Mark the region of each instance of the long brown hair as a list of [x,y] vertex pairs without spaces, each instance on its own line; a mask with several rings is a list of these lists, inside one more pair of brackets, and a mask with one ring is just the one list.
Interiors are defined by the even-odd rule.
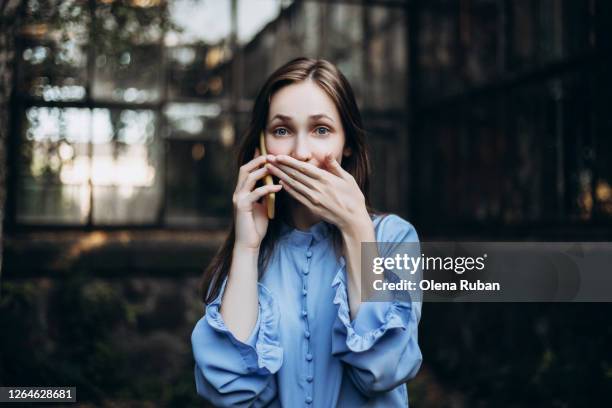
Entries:
[[[340,114],[345,134],[345,146],[350,148],[351,154],[342,160],[341,166],[354,177],[365,197],[367,210],[371,215],[374,211],[369,203],[369,187],[370,165],[365,142],[365,133],[362,123],[361,115],[357,106],[351,86],[345,77],[336,66],[324,59],[302,58],[291,60],[271,74],[260,90],[256,98],[250,121],[238,150],[235,173],[238,173],[239,167],[252,159],[259,142],[259,134],[265,128],[271,99],[275,92],[285,86],[303,81],[310,80],[322,88],[333,101]],[[224,280],[228,275],[232,261],[233,248],[235,239],[235,218],[233,218],[227,238],[203,274],[201,287],[204,304],[211,303],[218,295]],[[290,222],[288,215],[287,203],[288,197],[283,189],[277,195],[276,217],[269,222],[267,233],[261,243],[258,265],[260,273],[265,269],[280,232],[281,220]],[[336,253],[340,252],[342,241],[341,234],[337,227],[332,226],[332,240]]]

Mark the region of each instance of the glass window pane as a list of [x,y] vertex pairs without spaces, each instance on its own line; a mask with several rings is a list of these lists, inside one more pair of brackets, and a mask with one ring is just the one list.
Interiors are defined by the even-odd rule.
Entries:
[[25,6],[24,22],[20,34],[21,39],[19,51],[18,89],[20,93],[47,101],[64,101],[83,100],[86,95],[86,73],[87,57],[86,44],[89,37],[90,17],[86,1],[75,1],[29,0]]
[[93,224],[151,224],[156,222],[161,202],[162,169],[161,164],[161,145],[155,137],[157,118],[156,112],[149,110],[122,110],[94,109],[92,122],[93,160],[90,174],[93,187]]
[[366,74],[364,102],[364,107],[378,110],[389,109],[401,109],[405,102],[405,94],[406,58],[405,54],[406,42],[404,18],[401,12],[393,13],[389,10],[381,7],[369,7],[368,11],[373,17],[371,31],[371,37],[367,39],[369,55],[366,56],[366,64],[368,64],[368,73]]
[[609,158],[609,152],[612,152],[612,123],[609,110],[609,102],[612,98],[612,79],[610,75],[612,64],[609,63],[600,67],[595,74],[590,77],[592,99],[588,103],[593,116],[593,123],[591,131],[591,137],[593,149],[584,151],[585,161],[589,163],[594,163],[593,167],[596,179],[593,187],[595,199],[593,211],[596,217],[612,220],[612,162]]
[[204,1],[200,2],[195,6],[192,0],[178,0],[169,5],[170,27],[164,37],[168,62],[168,96],[172,99],[208,99],[215,100],[228,97],[231,84],[231,65],[232,53],[230,49],[230,36],[231,32],[230,17],[231,7],[230,0]]
[[363,26],[362,21],[365,10],[363,6],[351,4],[329,4],[329,19],[328,30],[329,34],[327,42],[327,55],[329,59],[335,62],[338,67],[348,79],[352,87],[359,105],[363,107],[364,85],[364,66],[363,51],[364,47]]
[[158,7],[160,1],[150,0],[140,0],[132,2],[112,2],[108,4],[96,4],[96,24],[94,33],[96,58],[95,63],[95,72],[92,92],[94,99],[135,103],[154,102],[160,99],[162,88],[162,64],[160,64],[162,53],[161,43],[164,25],[167,18],[165,7]]
[[209,104],[182,104],[174,103],[166,109],[166,119],[169,125],[167,137],[167,223],[174,225],[191,225],[216,217],[228,217],[231,213],[231,194],[233,190],[234,156],[233,152],[234,138],[234,126],[229,116],[221,115],[219,106]]
[[[168,127],[167,132],[167,136],[174,139],[219,139],[219,135],[222,135],[220,118],[221,116],[222,108],[220,104],[212,103],[169,103],[164,110]],[[229,146],[233,144],[233,137],[230,139],[225,138],[225,144]]]
[[227,43],[214,46],[201,45],[179,46],[167,49],[168,63],[168,94],[169,98],[182,100],[193,99],[201,99],[218,100],[224,97],[228,97],[231,84],[231,71],[227,62],[232,58]]
[[87,220],[90,202],[87,172],[89,161],[87,146],[90,115],[88,109],[69,108],[65,109],[40,107],[32,107],[26,111],[24,121],[24,135],[22,139],[19,172],[18,176],[17,221],[29,224],[84,224]]
[[[445,0],[435,0],[424,6],[419,15],[418,50],[418,60],[420,80],[417,84],[420,99],[426,102],[462,92],[468,87],[485,84],[496,79],[507,69],[506,50],[503,46],[506,34],[503,29],[504,19],[504,10],[502,2],[495,0],[476,0],[468,2],[449,2]],[[527,35],[526,40],[531,41],[531,37]]]
[[166,45],[171,47],[180,45],[203,44],[216,44],[229,37],[231,29],[230,25],[231,9],[231,0],[203,0],[196,3],[192,0],[176,0],[169,3],[168,7],[169,13],[169,19],[172,25],[165,35],[165,40]]
[[301,46],[304,54],[315,58],[319,53],[319,47],[321,40],[321,23],[322,5],[316,2],[303,2],[301,5],[300,16],[301,24],[299,25],[302,29],[302,42]]
[[231,194],[233,190],[232,180],[234,165],[233,156],[228,148],[218,141],[171,140],[168,144],[168,150],[167,223],[173,225],[195,225],[200,221],[217,217],[227,217],[231,215]]
[[277,18],[281,9],[279,0],[260,0],[256,1],[242,0],[238,0],[237,15],[238,22],[237,27],[237,39],[240,44],[245,44],[252,40],[255,35],[261,31],[266,24]]
[[129,48],[121,52],[107,53],[99,53],[96,59],[96,72],[92,90],[94,97],[100,100],[106,100],[131,103],[137,103],[156,102],[161,96],[161,71],[159,61],[161,54],[159,45],[142,45]]

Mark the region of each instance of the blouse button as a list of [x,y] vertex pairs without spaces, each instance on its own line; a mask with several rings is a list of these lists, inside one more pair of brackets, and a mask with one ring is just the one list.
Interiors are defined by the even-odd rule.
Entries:
[[311,361],[313,358],[312,354],[308,353],[305,357],[307,361]]
[[309,331],[305,331],[304,335],[306,339],[309,339],[310,337],[310,333]]
[[307,288],[306,290],[305,286],[302,290],[302,293],[305,297],[307,293]]
[[311,250],[308,250],[306,253],[307,258],[311,258],[313,254]]
[[307,310],[302,310],[301,315],[302,313],[302,316],[306,317],[308,313],[307,314]]
[[312,397],[308,396],[305,398],[305,402],[309,404],[312,403]]
[[310,383],[313,381],[313,377],[312,375],[308,375],[306,378],[306,381]]
[[308,275],[309,272],[308,269],[306,269],[302,272],[306,275]]

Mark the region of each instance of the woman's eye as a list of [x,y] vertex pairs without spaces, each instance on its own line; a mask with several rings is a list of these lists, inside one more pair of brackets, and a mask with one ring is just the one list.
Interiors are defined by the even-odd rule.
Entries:
[[[328,128],[322,127],[318,127],[316,130],[318,135],[326,135],[331,131]],[[323,130],[323,132],[320,131]]]
[[[287,129],[283,128],[278,128],[274,130],[273,133],[276,136],[286,136],[288,134]],[[282,133],[279,133],[280,132]]]

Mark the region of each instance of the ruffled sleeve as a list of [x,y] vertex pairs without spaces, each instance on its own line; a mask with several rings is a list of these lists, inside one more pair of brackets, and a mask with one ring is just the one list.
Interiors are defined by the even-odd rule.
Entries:
[[[333,303],[337,306],[338,314],[332,333],[332,353],[347,364],[348,374],[358,388],[366,395],[378,392],[391,390],[416,375],[422,361],[422,355],[418,343],[418,325],[420,318],[421,302],[400,300],[381,302],[362,302],[355,319],[351,322],[346,281],[346,264],[344,258],[340,258],[340,266],[332,283],[335,290]],[[379,222],[376,229],[377,242],[418,242],[418,236],[411,224],[397,216],[392,215]],[[393,251],[387,251],[380,256],[393,256]]]
[[204,315],[195,326],[191,337],[195,363],[196,388],[199,394],[216,406],[266,406],[276,395],[276,381],[273,374],[279,370],[283,361],[283,350],[280,344],[278,324],[280,315],[275,299],[264,285],[258,283],[259,310],[256,324],[248,339],[244,342],[237,339],[226,326],[220,312],[221,301],[227,281],[225,279],[219,294],[215,300],[206,306]]

